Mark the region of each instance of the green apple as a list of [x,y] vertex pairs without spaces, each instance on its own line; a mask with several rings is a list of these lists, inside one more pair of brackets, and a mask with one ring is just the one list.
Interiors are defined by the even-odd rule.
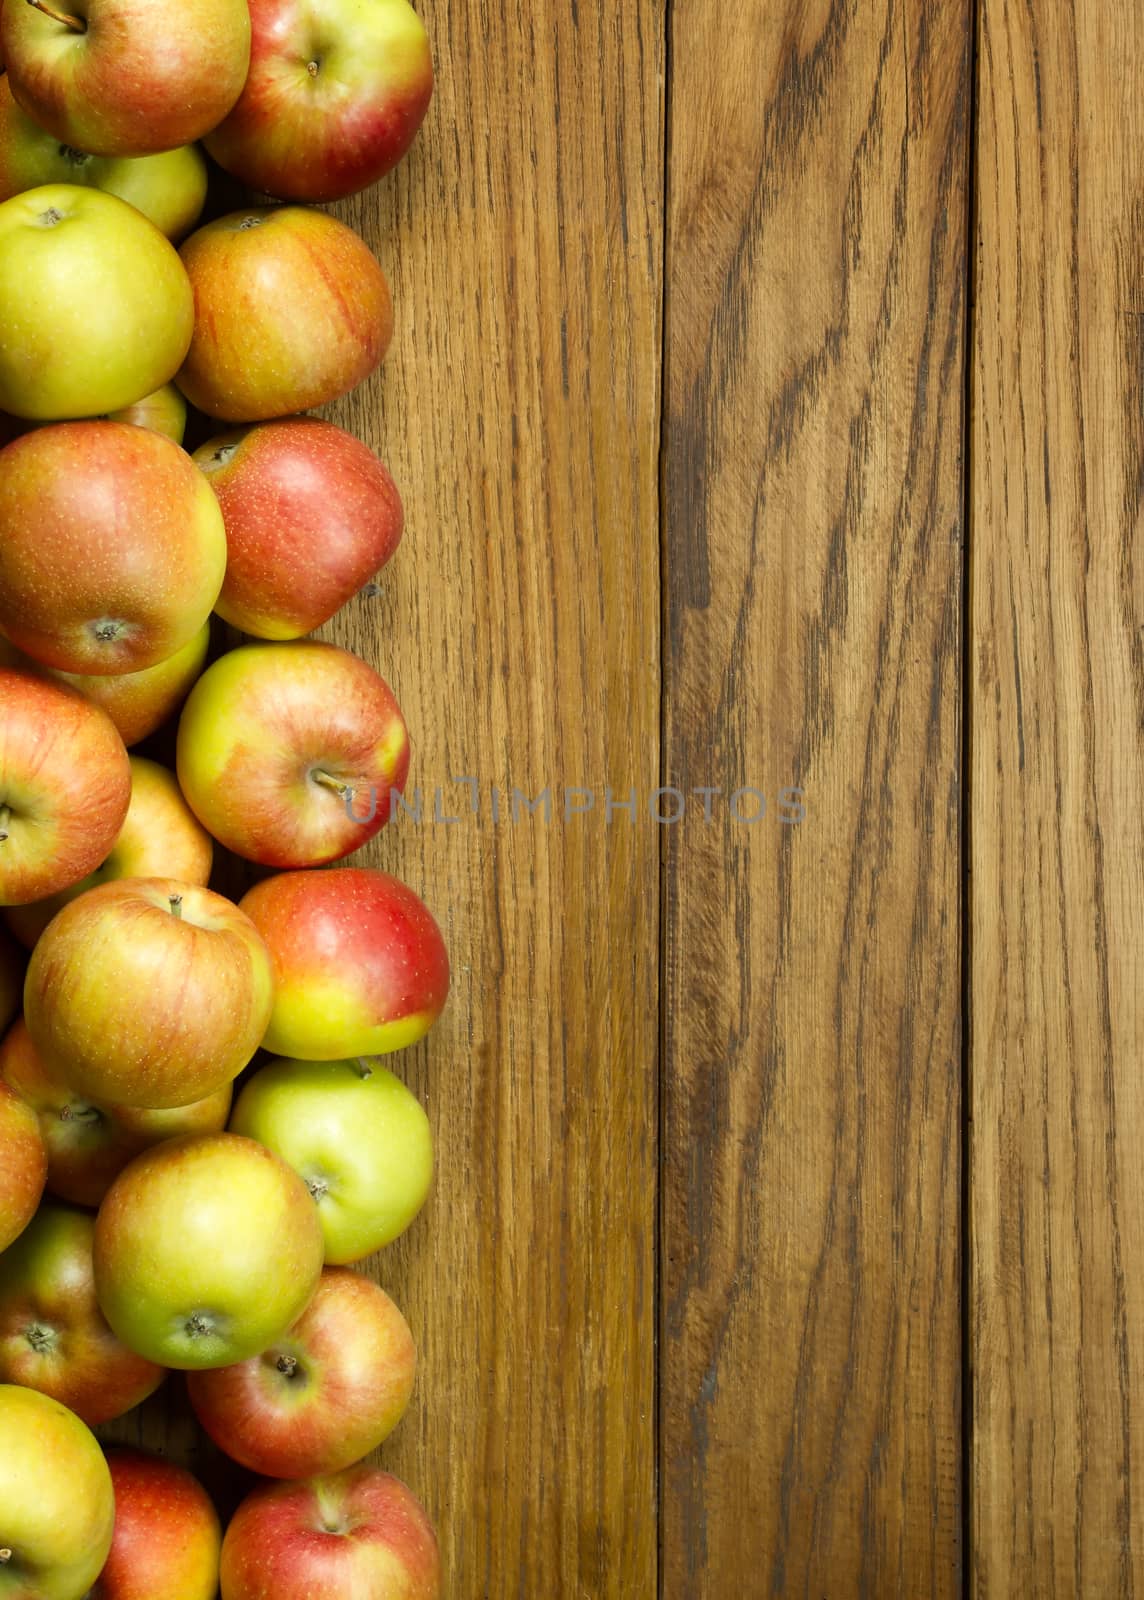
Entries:
[[188,1370],[230,1365],[261,1353],[296,1321],[315,1293],[322,1269],[323,1239],[317,1213],[304,1184],[286,1163],[255,1141],[223,1132],[170,1140],[143,1153],[120,1174],[103,1200],[96,1221],[94,1255],[97,1295],[108,1324],[125,1344],[159,1365]]
[[408,1227],[426,1200],[433,1171],[432,1139],[427,1115],[411,1091],[378,1062],[363,1059],[326,1062],[274,1059],[254,1073],[240,1093],[231,1120],[231,1131],[256,1139],[296,1169],[316,1203],[324,1234],[326,1262],[340,1265],[358,1260],[389,1243]]
[[0,409],[31,420],[55,420],[97,416],[128,407],[167,383],[178,370],[189,347],[195,323],[191,284],[173,246],[147,218],[125,201],[96,189],[60,184],[32,189],[0,204]]
[[198,221],[207,192],[206,162],[194,144],[140,158],[105,158],[90,155],[61,142],[36,124],[16,103],[6,76],[0,79],[0,202],[42,185],[65,183],[100,189],[133,205],[171,240],[181,239]]
[[13,1385],[0,1385],[0,1596],[14,1600],[82,1600],[103,1567],[111,1547],[115,1512],[112,1479],[104,1456],[92,1432],[65,1406],[37,1391]]

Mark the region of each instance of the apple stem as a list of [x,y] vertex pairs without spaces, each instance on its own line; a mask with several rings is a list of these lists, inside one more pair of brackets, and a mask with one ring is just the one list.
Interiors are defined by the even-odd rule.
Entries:
[[78,1108],[65,1104],[59,1112],[60,1121],[73,1122],[96,1123],[101,1120],[101,1114],[95,1107],[89,1106]]
[[364,1080],[373,1076],[373,1067],[369,1061],[364,1057],[358,1056],[355,1064],[357,1073],[360,1078]]
[[170,910],[174,917],[181,918],[183,897],[181,894],[176,894],[169,897]]
[[329,789],[341,797],[352,796],[353,792],[352,787],[348,784],[335,778],[322,770],[318,769],[312,773],[313,780],[320,785]]
[[30,5],[52,19],[78,33],[83,33],[88,30],[84,20],[67,13],[59,12],[44,3],[44,0],[26,0]]
[[11,807],[7,804],[0,804],[0,843],[5,842],[9,837],[8,829],[11,818]]

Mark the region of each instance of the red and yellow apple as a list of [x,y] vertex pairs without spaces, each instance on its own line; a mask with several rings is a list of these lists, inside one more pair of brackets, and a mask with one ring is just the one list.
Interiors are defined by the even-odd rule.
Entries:
[[329,1265],[356,1262],[391,1242],[407,1228],[425,1203],[433,1173],[433,1141],[427,1115],[414,1094],[379,1062],[362,1059],[351,1061],[310,1061],[271,1059],[244,1084],[231,1115],[231,1131],[258,1140],[297,1171],[317,1205]]
[[149,1454],[120,1446],[106,1452],[115,1496],[115,1527],[109,1558],[90,1593],[89,1600],[213,1600],[218,1592],[221,1533],[218,1516],[208,1495],[195,1478],[183,1468]]
[[168,879],[122,879],[91,889],[60,911],[35,944],[25,984],[25,1018],[31,1039],[51,1073],[61,1075],[75,1092],[98,1103],[157,1109],[186,1106],[216,1093],[232,1081],[253,1056],[266,1029],[274,996],[268,951],[250,921],[237,907],[207,888]]
[[[56,184],[29,190],[0,204],[0,409],[18,417],[40,421],[97,416],[128,407],[169,381],[177,371],[191,342],[195,306],[188,277],[171,242],[134,206],[102,190]],[[21,4],[18,10],[32,16],[32,9]]]
[[340,1471],[365,1457],[382,1443],[405,1414],[413,1390],[417,1352],[409,1326],[394,1302],[377,1283],[344,1268],[326,1268],[311,1303],[296,1324],[259,1356],[234,1366],[187,1375],[188,1393],[198,1420],[215,1443],[241,1465],[264,1476],[296,1479]]
[[48,1070],[31,1040],[25,1022],[16,1020],[0,1045],[0,1083],[8,1085],[35,1112],[47,1157],[47,1188],[59,1198],[86,1207],[97,1208],[115,1177],[142,1151],[169,1138],[224,1130],[231,1107],[232,1090],[229,1084],[204,1099],[183,1107],[155,1110],[99,1104],[76,1094],[61,1076]]
[[58,1204],[44,1204],[16,1242],[0,1256],[0,1383],[18,1383],[51,1396],[93,1427],[125,1414],[157,1389],[164,1375],[163,1369],[131,1351],[114,1336],[100,1311],[95,1292],[92,1257],[94,1218],[85,1211]]
[[207,885],[213,858],[213,842],[186,805],[174,774],[154,761],[134,755],[130,759],[132,786],[128,811],[118,837],[102,864],[77,884],[49,898],[9,910],[5,917],[8,927],[27,948],[31,949],[50,920],[63,906],[98,884],[127,878],[170,877],[192,885]]
[[21,905],[67,888],[95,869],[111,849],[126,817],[131,788],[129,759],[118,732],[105,713],[68,688],[44,681],[31,674],[0,668],[0,905]]
[[333,424],[316,418],[298,417],[228,433],[203,445],[193,456],[218,496],[226,527],[228,554],[226,577],[215,609],[224,620],[252,636],[276,640],[295,639],[321,626],[393,556],[403,531],[403,508],[396,486],[385,467],[365,444]]
[[134,404],[109,415],[102,420],[119,421],[147,428],[168,438],[178,445],[182,444],[186,428],[187,408],[185,398],[175,384],[167,383],[151,394],[143,397]]
[[221,844],[244,858],[272,866],[313,866],[342,857],[372,838],[390,817],[392,791],[404,788],[410,757],[408,731],[393,692],[376,671],[352,653],[325,642],[299,640],[241,646],[216,660],[195,684],[183,708],[177,736],[177,768],[180,786],[197,818]]
[[315,1596],[361,1595],[373,1600],[440,1600],[441,1566],[436,1536],[422,1505],[400,1480],[379,1470],[360,1465],[336,1475],[315,1478],[299,1483],[269,1483],[254,1490],[239,1507],[225,1532],[221,1560],[221,1600],[311,1600]]
[[392,168],[409,147],[426,113],[434,84],[429,42],[423,25],[406,0],[378,0],[364,9],[351,0],[251,0],[252,46],[250,73],[236,106],[205,141],[214,160],[248,187],[285,199],[321,201],[337,200],[367,187]]
[[0,202],[35,187],[61,183],[101,189],[133,205],[170,239],[179,240],[193,227],[201,213],[207,190],[206,164],[198,147],[191,145],[136,159],[100,158],[63,144],[33,121],[15,102],[7,76],[0,78]]
[[24,954],[14,943],[8,934],[0,926],[0,1036],[21,1009],[26,960]]
[[105,1317],[124,1343],[156,1363],[187,1370],[235,1364],[258,1355],[295,1323],[316,1290],[321,1271],[323,1251],[321,1229],[312,1200],[296,1172],[259,1144],[228,1133],[170,1140],[142,1154],[116,1179],[100,1207],[96,1223],[94,1259],[97,1291]]
[[370,376],[385,354],[392,336],[393,316],[389,284],[370,248],[348,226],[325,213],[302,207],[279,207],[232,213],[199,229],[182,245],[181,257],[194,291],[195,332],[177,382],[191,403],[210,416],[234,422],[259,421],[308,410],[338,398]]
[[0,451],[0,629],[16,647],[49,667],[80,674],[133,673],[165,661],[195,638],[212,610],[226,571],[226,542],[222,513],[207,480],[173,441],[151,430],[112,421],[84,421],[33,430]]
[[104,1565],[111,1546],[115,1509],[110,1471],[97,1441],[85,1424],[64,1406],[37,1391],[11,1384],[0,1386],[0,1551],[6,1556],[0,1570],[0,1593],[12,1600],[82,1600]]
[[263,1047],[277,1055],[322,1060],[383,1054],[409,1046],[425,1035],[444,1007],[449,987],[449,963],[443,937],[431,913],[416,894],[397,879],[371,868],[344,867],[322,872],[284,872],[255,885],[239,902],[267,942],[275,977],[275,1001]]
[[35,1113],[7,1083],[0,1082],[0,1252],[6,1251],[25,1230],[37,1211],[45,1185],[48,1167],[47,1153]]
[[126,747],[133,746],[157,730],[178,711],[205,664],[210,642],[209,619],[181,650],[152,667],[135,672],[104,675],[66,673],[43,665],[21,652],[0,636],[0,666],[29,671],[70,687],[109,715]]
[[0,40],[14,96],[24,111],[54,138],[77,149],[108,157],[141,156],[193,143],[216,126],[234,105],[243,87],[250,63],[250,20],[246,0],[84,0],[59,0],[59,4],[9,5],[0,18]]

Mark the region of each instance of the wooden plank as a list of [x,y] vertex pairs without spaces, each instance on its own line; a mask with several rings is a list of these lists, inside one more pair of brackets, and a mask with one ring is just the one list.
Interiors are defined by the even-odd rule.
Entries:
[[1130,1597],[1144,1589],[1144,1120],[1144,923],[1144,570],[1139,562],[1144,439],[1144,10],[1117,0],[981,0],[972,459],[972,1138],[973,1586],[977,1596]]
[[[969,0],[678,1],[672,16],[666,350],[666,771],[679,788],[721,785],[709,824],[694,799],[682,824],[665,830],[663,1482],[664,1592],[668,1600],[730,1595],[947,1596],[960,1592],[959,1035],[959,712]],[[741,785],[763,790],[769,811],[753,825],[733,821],[728,794]],[[778,793],[788,785],[804,791],[806,819],[783,824]]]
[[[409,1234],[372,1264],[412,1321],[422,1360],[413,1409],[379,1455],[424,1497],[442,1537],[448,1593],[457,1596],[651,1596],[656,1582],[654,1395],[658,1000],[658,837],[651,823],[604,818],[604,790],[651,792],[658,774],[658,483],[662,193],[662,15],[652,0],[629,0],[608,15],[571,0],[543,0],[491,10],[479,0],[435,0],[424,7],[439,73],[429,120],[407,162],[374,192],[336,209],[373,244],[394,283],[396,341],[380,375],[331,413],[381,452],[406,499],[406,539],[375,598],[356,600],[326,633],[378,664],[395,687],[411,727],[425,820],[398,819],[367,855],[422,891],[446,929],[454,966],[453,997],[428,1043],[395,1063],[430,1108],[438,1152],[434,1195]],[[173,1401],[155,1406],[143,1434],[216,1472]],[[531,796],[552,790],[553,817],[511,815],[512,786]],[[563,821],[565,786],[593,788],[597,810]]]

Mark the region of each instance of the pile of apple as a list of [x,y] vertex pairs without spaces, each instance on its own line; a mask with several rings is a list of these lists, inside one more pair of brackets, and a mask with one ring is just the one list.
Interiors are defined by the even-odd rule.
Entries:
[[[362,1463],[403,1417],[414,1383],[415,1343],[400,1309],[356,1264],[403,1233],[424,1203],[433,1171],[429,1120],[415,1095],[380,1060],[424,1037],[445,1004],[450,970],[441,930],[416,892],[378,869],[341,863],[389,821],[410,767],[409,734],[394,694],[371,664],[309,636],[373,579],[399,546],[404,511],[390,474],[366,445],[312,412],[374,372],[389,347],[394,319],[387,277],[365,242],[315,204],[358,192],[392,167],[412,142],[433,91],[428,39],[406,0],[0,0],[0,411],[0,1253],[0,1600],[304,1600],[434,1600],[441,1585],[437,1538],[415,1495],[392,1475]],[[213,1502],[190,1474],[154,1456],[99,1444],[92,1430],[137,1406],[176,1371],[202,1429],[240,1467],[260,1476],[223,1532]],[[226,174],[275,202],[201,221],[209,169],[197,140]],[[208,661],[212,613],[249,639]],[[228,854],[261,869],[237,903],[209,885],[239,881]],[[188,402],[211,438],[187,453]]]

